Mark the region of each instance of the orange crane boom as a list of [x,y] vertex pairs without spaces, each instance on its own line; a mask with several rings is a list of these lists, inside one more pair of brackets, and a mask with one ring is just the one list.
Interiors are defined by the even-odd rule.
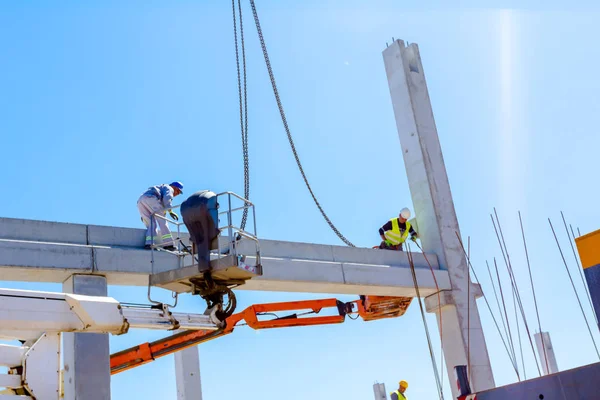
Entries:
[[[179,333],[150,343],[146,343],[112,354],[110,359],[111,375],[148,363],[156,359],[210,340],[230,334],[239,322],[245,321],[247,325],[254,329],[266,329],[287,327],[321,325],[344,323],[346,315],[357,314],[366,321],[402,316],[410,304],[413,298],[382,296],[361,296],[359,300],[344,303],[334,298],[326,299],[260,304],[250,306],[241,312],[228,317],[222,328],[215,330],[192,330]],[[298,311],[300,310],[310,310],[300,314],[296,313],[289,315],[268,320],[259,320],[259,316],[284,311]],[[337,309],[337,315],[324,316],[302,317],[304,315],[317,314],[326,308]]]

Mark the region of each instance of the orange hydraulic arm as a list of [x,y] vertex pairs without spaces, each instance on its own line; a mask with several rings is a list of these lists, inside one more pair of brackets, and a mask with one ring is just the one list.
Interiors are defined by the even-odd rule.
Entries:
[[232,331],[219,330],[201,330],[187,331],[161,339],[151,343],[145,343],[122,351],[111,355],[110,361],[111,375],[112,375],[137,367],[155,360],[156,359],[173,353],[227,334]]
[[[361,296],[361,300],[345,303],[332,299],[310,300],[252,305],[241,312],[233,315],[226,320],[223,328],[216,330],[203,330],[187,331],[152,342],[133,347],[111,355],[110,366],[113,375],[150,362],[156,359],[184,349],[231,333],[240,321],[245,321],[247,325],[254,329],[265,329],[287,327],[334,324],[344,322],[346,315],[357,314],[367,321],[400,316],[404,313],[413,298],[378,296]],[[296,313],[283,317],[278,317],[268,320],[259,320],[259,316],[276,312],[310,310],[301,314]],[[304,315],[317,314],[324,308],[337,308],[337,315],[298,318]]]

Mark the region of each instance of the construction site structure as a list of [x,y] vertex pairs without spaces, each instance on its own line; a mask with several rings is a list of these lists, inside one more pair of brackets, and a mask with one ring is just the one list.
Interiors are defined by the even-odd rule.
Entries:
[[[256,329],[339,323],[352,312],[368,320],[402,316],[414,297],[424,298],[427,311],[436,314],[448,376],[452,383],[452,399],[530,399],[543,388],[545,400],[563,399],[554,393],[574,393],[568,382],[576,382],[578,395],[598,394],[589,374],[600,374],[600,363],[496,389],[476,300],[482,294],[480,286],[470,282],[467,263],[435,123],[418,46],[395,39],[382,53],[423,253],[389,251],[372,249],[264,240],[234,224],[234,213],[254,208],[248,200],[229,192],[207,196],[201,220],[214,222],[219,232],[193,241],[177,221],[167,220],[177,226],[176,251],[167,251],[161,242],[144,251],[145,230],[4,218],[0,218],[0,277],[10,281],[63,283],[63,293],[0,291],[0,336],[23,341],[22,346],[0,347],[0,362],[11,369],[11,373],[0,378],[9,391],[4,398],[47,400],[63,397],[67,400],[109,400],[111,376],[175,352],[178,389],[181,399],[201,398],[199,362],[195,345],[231,333],[237,323],[243,320]],[[354,294],[360,298],[345,304],[334,299],[256,305],[236,314],[236,290]],[[178,331],[156,342],[147,343],[110,355],[107,334],[123,334],[133,328]],[[107,285],[148,286],[149,308],[125,307],[107,296]],[[179,295],[198,294],[207,302],[206,312],[198,314],[173,313]],[[258,318],[263,311],[292,311],[304,308],[315,314],[324,309],[334,310],[333,315],[302,318],[297,314],[265,321]],[[162,304],[152,298],[152,287],[172,291],[174,304]],[[215,221],[214,213],[218,203],[227,207],[217,212],[226,222]],[[52,368],[31,368],[43,361]],[[589,279],[590,291],[599,287]],[[60,355],[65,366],[61,378]],[[59,339],[62,331],[64,338],[62,348]]]
[[[60,366],[62,350],[60,333],[82,333],[81,339],[94,334],[122,335],[133,329],[181,330],[182,331],[152,343],[146,343],[119,352],[110,356],[110,374],[114,375],[199,344],[231,333],[240,321],[253,329],[267,329],[300,326],[322,325],[343,323],[347,315],[356,314],[367,321],[398,316],[408,306],[403,303],[396,303],[394,298],[371,297],[367,303],[364,296],[359,300],[344,303],[334,299],[328,299],[254,305],[223,320],[219,320],[215,309],[206,314],[174,313],[165,305],[145,307],[122,305],[113,298],[102,296],[89,296],[61,293],[4,289],[0,289],[0,339],[20,339],[22,346],[0,345],[0,366],[9,367],[9,374],[0,374],[0,385],[7,388],[4,394],[0,394],[0,399],[10,399],[17,395],[19,399],[58,400],[68,393],[68,381],[64,381]],[[297,311],[292,314],[267,320],[258,320],[261,316],[283,311]],[[334,309],[333,315],[323,316],[303,316],[321,313],[325,309]],[[65,364],[65,375],[69,372],[71,365]],[[305,311],[301,316],[298,311]]]
[[[0,272],[5,280],[41,282],[64,282],[64,292],[106,297],[108,284],[149,286],[149,301],[153,301],[150,291],[153,286],[173,290],[175,298],[181,293],[195,293],[204,297],[210,310],[214,306],[226,315],[232,313],[235,296],[232,290],[256,290],[347,294],[412,298],[425,297],[427,310],[436,314],[443,323],[442,343],[448,372],[453,374],[453,366],[467,364],[467,326],[470,325],[470,338],[473,387],[477,390],[492,388],[494,383],[475,298],[482,296],[480,287],[468,282],[467,263],[455,233],[460,232],[427,91],[423,68],[416,44],[408,46],[398,39],[382,52],[410,188],[423,254],[347,247],[260,240],[260,250],[256,252],[257,236],[234,227],[232,213],[253,206],[245,199],[227,194],[221,194],[244,203],[237,207],[227,201],[218,203],[227,205],[224,215],[227,222],[220,226],[222,238],[217,239],[219,250],[211,253],[210,264],[215,273],[209,277],[186,249],[170,252],[155,246],[151,252],[143,250],[143,230],[5,219],[0,223]],[[104,400],[110,398],[110,359],[107,334],[66,333],[65,338],[64,361],[69,367],[65,388],[65,399]],[[179,230],[175,242],[189,244],[189,237]],[[470,306],[471,322],[467,323],[467,310]],[[217,277],[216,270],[225,271],[223,277]],[[199,371],[185,371],[186,376],[192,372],[199,378]],[[222,242],[227,249],[220,250]],[[457,394],[453,386],[453,398]]]

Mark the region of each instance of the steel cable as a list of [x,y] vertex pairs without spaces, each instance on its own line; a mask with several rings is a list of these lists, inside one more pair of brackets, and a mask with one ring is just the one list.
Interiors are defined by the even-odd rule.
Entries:
[[346,244],[351,247],[355,247],[335,226],[331,221],[318,201],[309,183],[304,171],[294,144],[277,87],[266,46],[261,27],[254,0],[250,0],[251,5],[257,30],[263,53],[276,101],[289,142],[299,170],[308,189],[314,201],[325,220],[338,237]]

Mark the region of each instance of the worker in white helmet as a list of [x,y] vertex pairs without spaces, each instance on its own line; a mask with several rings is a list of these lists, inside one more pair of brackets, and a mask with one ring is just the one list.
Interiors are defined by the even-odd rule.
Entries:
[[[155,218],[152,214],[165,215],[167,211],[174,220],[178,220],[178,215],[172,211],[172,202],[173,198],[183,193],[183,184],[180,182],[172,182],[170,185],[165,184],[149,187],[139,198],[137,204],[142,221],[147,228],[145,240],[145,249],[150,249],[152,244],[158,242],[157,228],[160,229],[160,242],[166,243],[174,241],[172,235],[166,221],[161,218]],[[163,247],[164,249],[173,251],[177,249],[171,244]]]
[[403,251],[403,243],[407,240],[409,233],[411,236],[411,240],[415,241],[418,236],[416,232],[408,220],[411,215],[409,208],[403,208],[400,212],[399,217],[393,218],[391,219],[378,230],[382,241],[379,247],[381,249],[398,250]]
[[398,390],[395,391],[391,393],[391,400],[406,400],[407,398],[405,394],[404,394],[408,386],[407,382],[403,380],[400,380]]

